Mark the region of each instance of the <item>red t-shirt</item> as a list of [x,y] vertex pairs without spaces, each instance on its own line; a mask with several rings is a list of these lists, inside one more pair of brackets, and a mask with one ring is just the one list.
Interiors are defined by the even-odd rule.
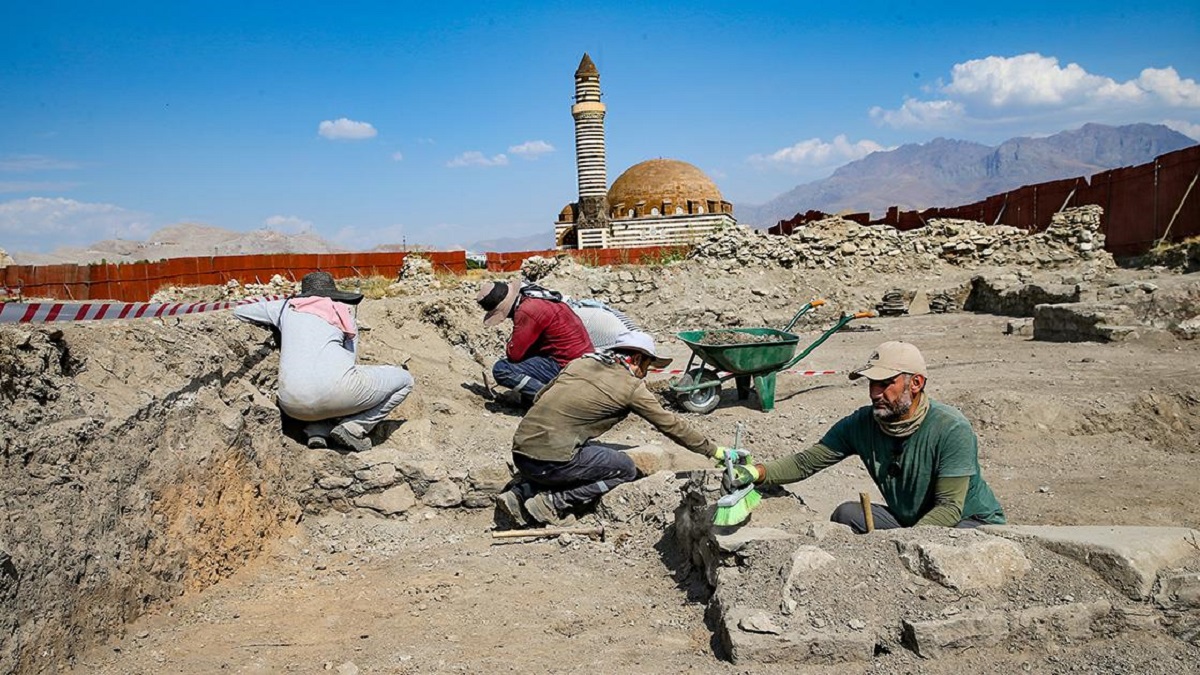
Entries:
[[506,349],[507,360],[515,362],[534,356],[544,356],[552,358],[562,367],[574,359],[595,350],[582,321],[566,303],[527,297],[522,297],[513,315],[514,328]]

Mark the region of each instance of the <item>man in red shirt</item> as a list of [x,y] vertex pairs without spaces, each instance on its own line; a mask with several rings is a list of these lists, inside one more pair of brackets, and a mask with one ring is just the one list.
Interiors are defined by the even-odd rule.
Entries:
[[595,349],[582,322],[572,309],[560,299],[562,295],[533,286],[524,286],[519,279],[508,283],[484,282],[476,298],[477,303],[485,310],[484,326],[495,326],[510,317],[513,321],[513,330],[506,348],[506,357],[497,361],[493,367],[493,375],[497,383],[518,392],[525,404],[531,404],[535,395],[569,362]]

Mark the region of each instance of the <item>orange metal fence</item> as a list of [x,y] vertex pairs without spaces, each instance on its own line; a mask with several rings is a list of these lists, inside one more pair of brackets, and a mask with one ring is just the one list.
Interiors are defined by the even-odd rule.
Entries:
[[[39,266],[15,265],[0,268],[0,284],[9,295],[77,301],[104,299],[125,302],[145,302],[161,287],[217,285],[233,280],[243,284],[268,282],[276,274],[295,281],[312,271],[323,270],[338,278],[374,276],[397,277],[407,253],[399,252],[375,253],[248,255],[182,258],[140,263],[81,265],[66,264]],[[552,257],[566,253],[585,264],[601,265],[659,263],[681,258],[691,249],[687,245],[617,249],[597,249],[577,251],[544,250],[509,253],[487,253],[487,270],[493,272],[511,272],[519,270],[523,261],[534,255]],[[466,251],[421,252],[439,272],[462,274],[467,270]]]
[[[397,277],[407,252],[377,252],[372,253],[250,255],[180,258],[149,262],[119,264],[27,266],[14,264],[0,269],[0,280],[4,287],[28,297],[45,297],[75,301],[105,299],[127,302],[143,302],[164,285],[193,286],[222,284],[234,279],[243,284],[267,282],[276,274],[295,281],[312,271],[324,270],[339,278],[362,276]],[[461,274],[466,271],[466,256],[464,251],[422,253],[438,271]]]

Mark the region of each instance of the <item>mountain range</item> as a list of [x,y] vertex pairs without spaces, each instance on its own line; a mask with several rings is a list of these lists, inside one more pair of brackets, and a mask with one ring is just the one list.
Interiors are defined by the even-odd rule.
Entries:
[[829,213],[868,211],[879,218],[893,205],[905,210],[964,205],[1026,185],[1093,174],[1109,169],[1146,163],[1159,155],[1196,144],[1195,140],[1163,125],[1135,124],[1115,127],[1098,124],[1086,124],[1078,129],[1038,138],[1023,137],[1010,139],[995,147],[967,141],[940,138],[921,144],[909,144],[887,151],[879,151],[838,168],[830,177],[798,186],[762,205],[735,205],[735,216],[740,224],[764,228],[812,209]]

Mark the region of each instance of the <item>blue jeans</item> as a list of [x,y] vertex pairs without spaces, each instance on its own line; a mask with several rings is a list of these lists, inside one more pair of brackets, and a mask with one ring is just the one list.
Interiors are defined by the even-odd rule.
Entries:
[[618,485],[634,480],[638,473],[633,461],[627,454],[602,445],[585,445],[576,450],[574,457],[564,463],[532,459],[516,453],[513,454],[514,464],[522,476],[540,490],[548,492],[553,505],[560,510],[590,503]]
[[[831,515],[830,521],[849,526],[856,534],[862,534],[866,532],[866,523],[861,503],[856,501],[847,501],[838,506]],[[873,503],[871,506],[874,528],[879,530],[901,528],[903,527],[885,506]],[[961,521],[954,527],[957,529],[971,529],[987,523],[973,517]]]
[[561,368],[553,358],[542,356],[533,356],[521,361],[515,362],[504,359],[497,361],[493,367],[493,376],[497,383],[528,396],[534,396],[560,372]]

